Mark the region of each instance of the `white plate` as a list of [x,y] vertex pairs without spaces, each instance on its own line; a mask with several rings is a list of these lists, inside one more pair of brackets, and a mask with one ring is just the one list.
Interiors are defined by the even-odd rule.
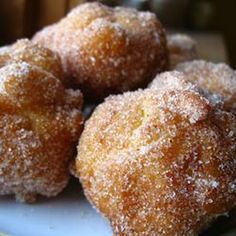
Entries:
[[[88,203],[83,194],[80,184],[74,180],[65,191],[55,198],[46,199],[42,198],[35,204],[29,205],[15,202],[14,197],[0,197],[0,236],[3,234],[9,236],[112,236],[112,232],[108,222]],[[228,217],[223,217],[217,222],[207,231],[201,236],[210,236],[214,235],[235,236],[236,234],[235,225],[234,225],[236,213],[234,210],[233,212],[231,221]],[[220,229],[224,226],[225,230]],[[218,229],[219,227],[219,232],[217,235]],[[233,230],[231,233],[230,229]]]
[[13,197],[0,197],[0,235],[3,233],[12,236],[111,236],[112,234],[109,224],[101,215],[96,212],[84,197],[79,183],[72,183],[67,189],[56,198],[44,199],[39,199],[38,203],[31,205],[16,203]]

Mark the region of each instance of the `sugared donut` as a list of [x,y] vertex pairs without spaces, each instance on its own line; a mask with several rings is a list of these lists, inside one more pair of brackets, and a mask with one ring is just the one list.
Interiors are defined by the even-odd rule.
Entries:
[[67,184],[69,177],[68,168],[69,162],[74,154],[75,145],[81,133],[83,120],[81,113],[82,96],[80,91],[65,90],[60,81],[50,73],[43,71],[40,67],[29,64],[25,62],[17,62],[5,66],[0,69],[0,171],[0,195],[11,194],[15,194],[18,201],[34,202],[38,194],[49,197],[57,195]]
[[194,60],[196,61],[182,63],[177,65],[175,69],[182,72],[186,75],[186,80],[196,84],[198,86],[203,89],[206,89],[213,93],[217,94],[221,96],[224,102],[224,107],[226,110],[235,112],[236,108],[236,72],[227,65],[223,63],[214,63],[201,60]]
[[57,54],[57,53],[51,51],[51,50],[40,45],[35,43],[33,43],[27,39],[22,39],[17,41],[16,42],[16,43],[6,47],[0,48],[0,67],[4,66],[4,65],[12,63],[12,62],[23,61],[33,65],[38,66],[44,70],[53,74],[54,76],[63,81],[63,76],[62,67],[61,63],[60,58]]
[[198,55],[196,45],[197,45],[195,41],[190,37],[188,35],[182,34],[171,34],[167,36],[167,45],[169,53],[170,67],[171,68],[173,69],[178,63],[186,62],[187,61],[191,61],[198,58]]
[[[236,121],[233,115],[218,108],[199,92],[184,81],[175,82],[179,79],[173,75],[169,80],[169,84],[160,89],[151,89],[141,90],[107,98],[105,102],[98,106],[86,124],[79,143],[76,164],[76,173],[79,177],[87,197],[90,201],[111,223],[115,235],[146,235],[176,235],[180,236],[196,235],[214,219],[218,216],[227,212],[236,204],[236,187],[235,183],[236,171]],[[170,85],[172,78],[175,85]]]
[[111,93],[115,93],[132,89],[142,86],[148,83],[157,72],[161,72],[167,67],[168,61],[168,54],[166,44],[165,31],[155,15],[149,12],[140,12],[134,9],[119,7],[112,8],[98,3],[87,3],[78,6],[70,12],[67,16],[57,23],[42,30],[34,36],[33,41],[58,52],[62,59],[63,69],[66,76],[71,83],[79,86],[86,95],[94,100],[101,98]]

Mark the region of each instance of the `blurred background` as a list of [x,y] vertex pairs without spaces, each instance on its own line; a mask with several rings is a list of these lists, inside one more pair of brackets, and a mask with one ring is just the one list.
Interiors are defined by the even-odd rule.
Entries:
[[[232,67],[236,68],[236,32],[234,28],[234,23],[236,23],[236,0],[119,0],[104,0],[103,3],[110,5],[121,5],[130,6],[144,10],[149,10],[155,13],[166,28],[168,32],[182,32],[190,34],[198,43],[198,50],[201,57],[207,59],[218,62],[223,61],[231,64]],[[0,0],[0,46],[14,42],[17,38],[30,37],[38,30],[47,25],[57,21],[67,13],[72,8],[78,4],[84,2],[84,0]]]

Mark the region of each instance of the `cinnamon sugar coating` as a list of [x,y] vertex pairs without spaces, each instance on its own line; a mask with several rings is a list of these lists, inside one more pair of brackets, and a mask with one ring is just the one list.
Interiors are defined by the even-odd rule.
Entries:
[[191,61],[198,58],[197,47],[196,49],[197,44],[192,38],[187,35],[183,34],[172,34],[167,36],[167,45],[169,53],[170,67],[172,69],[179,63],[185,62],[187,61]]
[[206,89],[211,92],[217,94],[221,96],[224,102],[224,109],[231,111],[235,113],[236,107],[236,71],[232,69],[227,65],[223,63],[215,63],[209,62],[202,60],[194,60],[196,61],[182,63],[177,65],[175,69],[182,72],[186,75],[186,80],[191,82],[203,89]]
[[4,66],[5,65],[13,63],[11,62],[23,61],[33,65],[38,66],[44,70],[51,73],[56,77],[63,81],[63,76],[62,67],[61,63],[60,58],[57,54],[57,53],[51,51],[51,50],[40,45],[35,43],[33,43],[27,39],[20,39],[13,44],[9,46],[0,48],[0,67]]
[[[233,115],[218,108],[192,86],[184,80],[177,82],[178,78],[173,73],[168,84],[161,89],[151,89],[141,90],[107,98],[105,102],[98,106],[86,124],[79,143],[76,164],[76,174],[80,177],[86,196],[90,201],[111,223],[115,235],[145,235],[149,236],[160,235],[196,235],[219,215],[226,213],[236,204],[236,157],[236,121]],[[175,85],[171,84],[172,79]]]
[[74,153],[75,143],[79,138],[82,128],[83,119],[81,113],[82,95],[79,91],[65,90],[60,81],[50,73],[43,71],[40,67],[29,64],[25,62],[17,62],[5,66],[0,69],[0,171],[0,195],[10,194],[14,194],[19,201],[34,202],[38,194],[49,197],[57,195],[67,184],[69,177],[68,168],[68,164]]
[[86,96],[94,99],[103,97],[109,94],[125,91],[146,85],[154,76],[158,72],[163,71],[167,66],[167,54],[165,31],[155,15],[149,12],[140,12],[134,9],[119,7],[112,8],[98,3],[85,3],[73,9],[67,16],[57,23],[47,27],[34,36],[33,41],[41,44],[59,53],[61,57],[64,72],[68,79],[68,84],[74,84],[83,90]]

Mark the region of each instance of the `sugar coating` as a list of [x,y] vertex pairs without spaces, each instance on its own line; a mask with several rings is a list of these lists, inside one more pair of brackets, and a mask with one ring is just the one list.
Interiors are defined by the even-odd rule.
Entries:
[[0,55],[4,54],[4,53],[8,52],[9,48],[9,46],[2,46],[4,47],[0,47]]
[[175,70],[172,71],[164,72],[156,75],[156,76],[153,80],[148,86],[150,88],[158,90],[168,89],[171,90],[191,90],[199,93],[208,99],[209,102],[214,106],[218,106],[219,108],[223,108],[224,104],[224,100],[222,96],[213,92],[209,91],[207,88],[203,87],[199,87],[194,83],[189,82],[194,80],[188,78],[193,75],[186,75],[185,73],[178,71],[173,71]]
[[223,99],[224,103],[224,107],[226,110],[235,112],[236,106],[236,72],[227,65],[223,63],[215,63],[209,62],[202,60],[196,60],[189,62],[181,63],[177,65],[175,69],[182,72],[186,74],[186,79],[191,82],[194,83],[202,89],[206,89],[211,92],[220,95]]
[[9,46],[3,46],[5,47],[0,47],[0,67],[4,66],[6,61],[9,59]]
[[33,43],[27,39],[20,39],[15,42],[15,43],[11,45],[6,47],[0,48],[0,67],[4,66],[5,65],[10,64],[13,62],[21,61],[26,62],[33,65],[41,67],[44,70],[53,74],[54,76],[63,81],[63,78],[61,62],[59,57],[56,52],[52,52],[51,50],[40,45],[35,43]]
[[153,80],[148,86],[150,88],[161,90],[167,90],[165,89],[176,90],[174,89],[181,90],[196,90],[198,89],[197,86],[187,81],[185,77],[187,76],[185,74],[178,71],[167,71],[169,72],[164,72],[156,75],[156,76]]
[[78,154],[76,160],[76,175],[80,177],[86,196],[102,214],[110,220],[115,235],[152,235],[197,235],[216,217],[229,211],[236,204],[236,189],[235,185],[236,177],[236,121],[233,115],[214,106],[209,100],[196,90],[188,86],[186,82],[177,81],[172,73],[172,78],[175,84],[158,89],[150,88],[108,97],[106,101],[98,106],[86,124],[78,145]]
[[179,63],[185,62],[187,61],[191,61],[198,58],[197,48],[197,44],[195,40],[193,40],[190,36],[183,34],[172,34],[167,36],[167,45],[169,53],[170,64],[170,68],[172,69]]
[[145,84],[153,78],[156,73],[162,71],[166,68],[168,59],[166,44],[165,32],[155,15],[149,12],[139,12],[133,9],[120,7],[111,8],[99,3],[86,3],[80,5],[71,11],[67,16],[57,23],[47,27],[34,36],[33,41],[43,45],[59,53],[61,57],[64,72],[72,84],[79,86],[86,95],[94,98],[103,97],[111,93],[115,93],[139,87]]
[[79,90],[75,91],[65,90],[61,82],[50,73],[43,70],[39,66],[34,66],[25,62],[16,62],[5,66],[0,69],[0,169],[0,195],[10,194],[14,194],[17,200],[25,202],[31,202],[35,201],[38,194],[49,197],[57,195],[67,184],[69,177],[68,168],[69,162],[74,153],[75,143],[80,135],[83,123],[83,119],[81,114],[82,96]]

